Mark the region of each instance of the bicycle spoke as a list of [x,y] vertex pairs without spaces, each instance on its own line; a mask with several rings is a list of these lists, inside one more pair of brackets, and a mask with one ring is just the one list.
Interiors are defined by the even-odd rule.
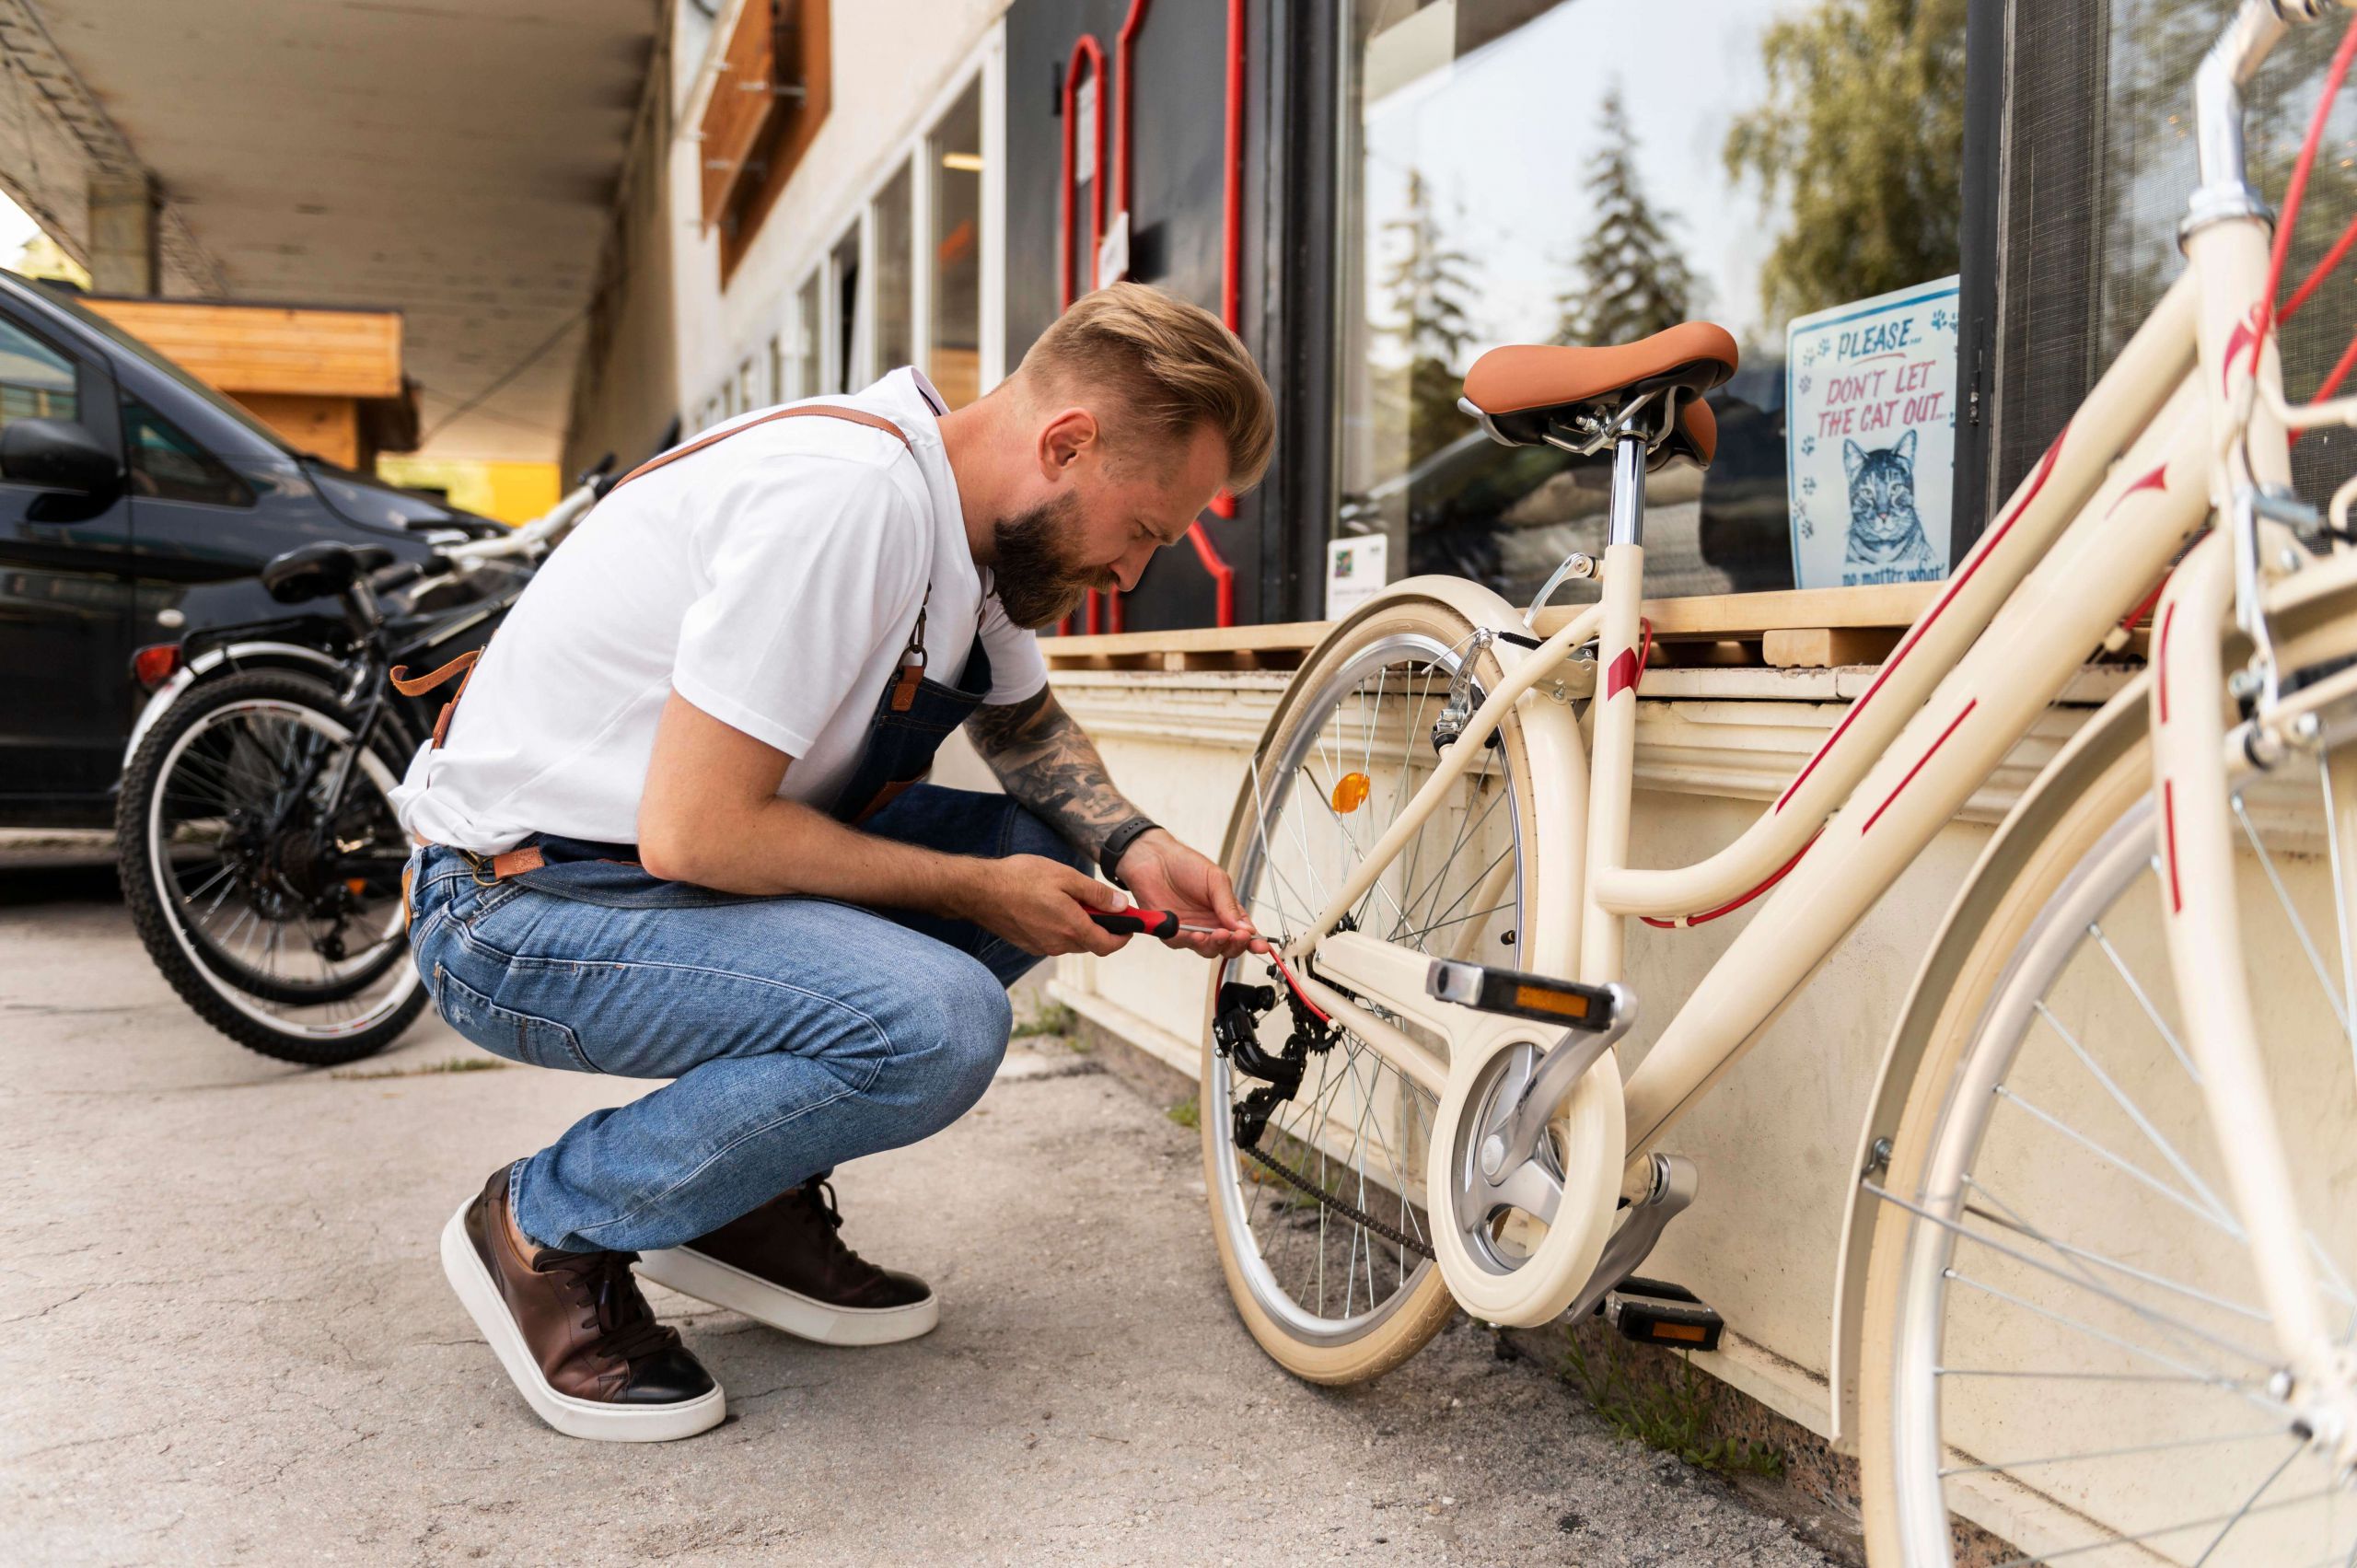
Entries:
[[[2240,1519],[2242,1513],[2214,1515],[2129,1535],[2116,1535],[2109,1539],[2027,1556],[2012,1558],[1996,1564],[1994,1568],[2023,1568],[2084,1553],[2147,1541],[2196,1529],[2230,1518]],[[2297,1506],[2338,1495],[2334,1489],[2325,1489],[2255,1508],[2246,1508],[2245,1512],[2272,1512]]]
[[2221,1230],[2238,1242],[2246,1239],[2240,1226],[2228,1215],[2206,1207],[2078,1131],[2001,1083],[1992,1093],[2028,1113],[2065,1137],[2076,1143]]
[[2194,1085],[2199,1087],[2202,1081],[2200,1072],[2173,1032],[2162,1019],[2144,990],[2117,952],[2098,923],[2090,923],[2087,930],[2128,988],[2147,1017]]
[[2281,1425],[2254,1431],[2119,1446],[2072,1454],[2045,1455],[2034,1458],[1944,1468],[1937,1472],[1942,1479],[1964,1474],[2003,1472],[2083,1461],[2136,1456],[2189,1448],[2218,1446],[2268,1438],[2280,1439],[2286,1434]]
[[2205,1184],[2185,1158],[2161,1132],[2131,1098],[2128,1096],[2040,999],[2033,1005],[2037,1015],[2061,1037],[2080,1063],[2177,1172],[2216,1214],[2224,1214],[2232,1212]]
[[[1917,1217],[2048,1276],[2089,1291],[2156,1326],[2190,1335],[2205,1342],[2264,1366],[2274,1360],[2172,1315],[2162,1312],[2122,1293],[2105,1287],[2082,1272],[2068,1272],[2014,1247],[2009,1247],[1980,1232],[1868,1183],[1861,1183],[1866,1191]],[[2139,1272],[2137,1277],[2150,1279],[2158,1283],[2171,1283]]]
[[2295,1441],[2280,1463],[2268,1474],[2221,1527],[2217,1534],[2191,1568],[2204,1568],[2225,1539],[2241,1521],[2249,1515],[2258,1501],[2291,1465],[2305,1446],[2305,1441]]
[[2352,1028],[2350,1013],[2329,981],[2322,960],[2303,921],[2298,914],[2270,855],[2258,835],[2243,804],[2240,793],[2230,796],[2230,804],[2247,841],[2251,845],[2319,985],[2345,1031],[2357,1039],[2357,1028]]
[[2240,1393],[2265,1408],[2264,1394],[2218,1370],[2179,1361],[2158,1351],[2115,1335],[2084,1321],[2038,1305],[1951,1267],[1945,1272],[1947,1280],[2007,1302],[2061,1327],[2071,1329],[2134,1356],[2138,1356],[2216,1387]]

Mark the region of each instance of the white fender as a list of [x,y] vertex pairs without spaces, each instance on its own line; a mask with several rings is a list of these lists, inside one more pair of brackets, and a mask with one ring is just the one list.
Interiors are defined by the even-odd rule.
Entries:
[[2012,884],[2021,866],[2092,780],[2142,738],[2147,725],[2149,674],[2140,673],[2088,721],[2045,767],[1993,836],[1949,907],[1938,934],[1920,966],[1885,1053],[1858,1139],[1837,1256],[1830,1368],[1832,1439],[1840,1444],[1854,1415],[1865,1288],[1874,1235],[1883,1205],[1864,1193],[1859,1180],[1880,1161],[1875,1152],[1878,1141],[1896,1138],[1900,1117],[1940,1013],[1986,919]]

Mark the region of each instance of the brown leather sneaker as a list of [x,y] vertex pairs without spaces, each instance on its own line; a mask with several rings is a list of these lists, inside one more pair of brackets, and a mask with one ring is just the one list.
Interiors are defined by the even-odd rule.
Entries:
[[696,1434],[720,1423],[726,1416],[725,1394],[672,1329],[656,1322],[629,1270],[638,1255],[625,1251],[567,1252],[543,1247],[527,1258],[517,1248],[508,1220],[509,1167],[503,1167],[447,1224],[440,1241],[446,1275],[519,1391],[542,1420],[567,1435],[607,1441],[665,1441]]
[[843,1243],[833,1189],[823,1174],[680,1248],[646,1251],[636,1265],[641,1276],[698,1299],[734,1310],[795,1336],[833,1345],[878,1345],[916,1338],[933,1330],[938,1319],[938,1300],[923,1280],[869,1263]]

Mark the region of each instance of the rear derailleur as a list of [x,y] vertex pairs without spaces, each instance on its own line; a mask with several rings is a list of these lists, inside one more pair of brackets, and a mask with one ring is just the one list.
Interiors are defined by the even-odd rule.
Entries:
[[[1256,985],[1232,981],[1222,985],[1213,1023],[1214,1047],[1241,1074],[1262,1081],[1232,1107],[1234,1139],[1239,1149],[1255,1151],[1271,1115],[1298,1091],[1310,1055],[1324,1055],[1334,1044],[1337,1030],[1317,1018],[1292,988],[1279,983]],[[1274,1009],[1281,992],[1289,1005],[1292,1026],[1282,1050],[1271,1054],[1257,1034],[1260,1017]],[[1272,981],[1279,980],[1273,964],[1269,967]]]

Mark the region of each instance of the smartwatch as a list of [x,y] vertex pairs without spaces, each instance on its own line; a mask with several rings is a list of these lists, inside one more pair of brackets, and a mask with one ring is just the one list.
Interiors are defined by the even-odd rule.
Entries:
[[1108,835],[1098,854],[1099,867],[1106,879],[1127,891],[1127,884],[1118,876],[1116,868],[1124,854],[1139,837],[1156,829],[1159,825],[1142,814],[1123,821]]

